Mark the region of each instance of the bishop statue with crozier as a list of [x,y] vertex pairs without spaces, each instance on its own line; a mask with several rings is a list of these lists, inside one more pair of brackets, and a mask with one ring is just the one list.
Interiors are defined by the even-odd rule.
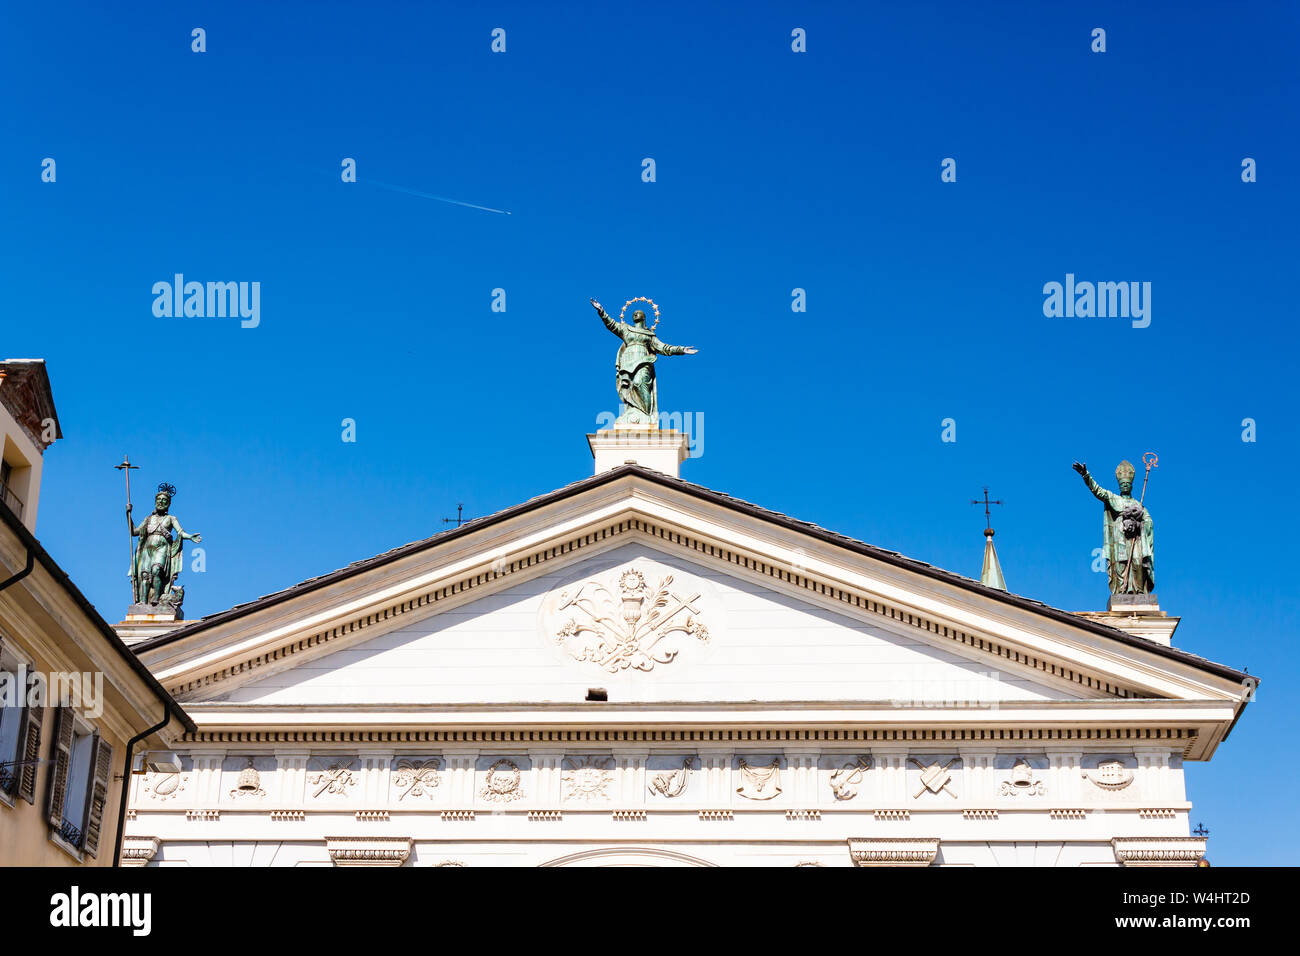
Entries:
[[1154,528],[1153,519],[1141,500],[1132,496],[1135,466],[1125,459],[1114,471],[1119,488],[1117,493],[1101,487],[1091,475],[1085,463],[1075,462],[1073,467],[1082,477],[1089,490],[1103,503],[1103,550],[1107,563],[1110,591],[1112,595],[1154,594]]

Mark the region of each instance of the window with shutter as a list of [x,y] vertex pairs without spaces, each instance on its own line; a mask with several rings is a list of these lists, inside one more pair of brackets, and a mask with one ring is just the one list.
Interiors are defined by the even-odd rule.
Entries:
[[72,749],[74,741],[75,717],[68,708],[59,707],[55,711],[53,734],[54,740],[52,766],[49,781],[47,807],[47,817],[49,825],[60,833],[63,829],[63,811],[66,800]]
[[0,791],[7,795],[16,792],[22,771],[24,709],[16,703],[16,698],[25,693],[25,688],[17,686],[17,674],[4,667],[0,667],[0,679],[3,683],[6,699],[0,706]]
[[[42,725],[45,707],[39,703],[30,705],[24,712],[24,718],[20,738],[22,748],[20,773],[18,777],[17,795],[31,804],[35,803],[36,782],[40,764]],[[38,680],[34,674],[28,677],[28,688],[30,692]],[[40,696],[30,693],[28,700],[41,700]]]
[[89,806],[89,800],[94,774],[95,736],[90,726],[78,720],[75,724],[70,752],[69,768],[66,779],[66,793],[62,816],[61,838],[69,845],[81,849],[84,845]]
[[[0,711],[0,792],[7,796],[17,794],[32,803],[35,777],[39,764],[39,738],[43,707],[29,707],[27,701],[44,699],[32,691],[38,680],[28,661],[14,651],[12,644],[6,644],[4,635],[0,633]],[[31,736],[37,739],[29,743]]]
[[113,747],[96,734],[94,752],[94,771],[91,785],[89,805],[86,818],[84,848],[93,858],[97,854],[112,775],[112,759]]
[[11,794],[16,790],[21,770],[23,709],[22,704],[25,697],[25,688],[19,687],[17,668],[11,668],[4,651],[4,638],[0,634],[0,691],[3,695],[0,705],[0,792]]

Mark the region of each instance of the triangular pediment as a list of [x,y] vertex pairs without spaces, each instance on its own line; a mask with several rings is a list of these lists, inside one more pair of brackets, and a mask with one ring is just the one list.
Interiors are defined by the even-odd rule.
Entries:
[[[1243,696],[1242,674],[1117,630],[635,466],[624,466],[495,515],[194,623],[137,648],[144,662],[187,704],[229,708],[280,708],[282,721],[357,721],[360,707],[376,722],[436,721],[444,709],[585,704],[587,689],[605,688],[611,707],[654,702],[704,708],[732,703],[786,701],[788,713],[835,703],[827,721],[866,707],[877,722],[923,710],[963,721],[959,708],[973,702],[1002,701],[1005,721],[1036,702],[1062,709],[1076,702],[1214,702],[1197,720],[1225,731]],[[660,613],[675,615],[661,643],[645,644],[657,600]],[[620,576],[627,570],[642,575],[629,597]],[[1068,719],[1092,719],[1079,708]]]
[[999,701],[1080,699],[1087,695],[1063,682],[1037,681],[993,667],[980,653],[963,652],[879,615],[851,617],[635,540],[449,610],[411,614],[401,625],[343,650],[244,683],[209,699],[266,704],[393,704],[546,703],[583,701],[591,687],[604,690],[612,702],[782,701],[786,700],[988,704]]

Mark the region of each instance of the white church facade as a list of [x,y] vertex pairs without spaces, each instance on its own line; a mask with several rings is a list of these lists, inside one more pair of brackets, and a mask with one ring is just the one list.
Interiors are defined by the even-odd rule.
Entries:
[[148,773],[133,775],[123,859],[153,866],[568,866],[1196,865],[1206,842],[1191,833],[1183,764],[1211,759],[1252,696],[1253,678],[1169,645],[1175,619],[1124,612],[1081,615],[1050,607],[688,483],[677,476],[685,441],[679,433],[645,430],[591,435],[596,475],[512,508],[139,642],[133,648],[198,727]]

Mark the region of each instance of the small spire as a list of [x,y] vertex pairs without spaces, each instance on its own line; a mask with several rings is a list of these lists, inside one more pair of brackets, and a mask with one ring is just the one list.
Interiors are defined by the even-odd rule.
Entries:
[[988,587],[1005,591],[1007,589],[993,539],[995,533],[991,526],[991,518],[990,505],[1000,505],[1004,503],[999,500],[989,500],[988,487],[984,487],[982,499],[972,499],[970,504],[983,504],[985,508],[986,520],[986,527],[984,534],[986,539],[980,580],[982,584]]
[[989,587],[1005,591],[1006,586],[1002,571],[993,540],[994,530],[988,527],[985,532],[986,541],[981,574],[981,583]]

